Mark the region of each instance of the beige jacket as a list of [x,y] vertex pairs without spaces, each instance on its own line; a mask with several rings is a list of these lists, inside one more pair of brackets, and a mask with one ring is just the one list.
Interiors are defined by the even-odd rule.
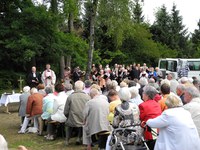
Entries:
[[191,100],[192,101],[188,103],[183,106],[184,108],[190,112],[195,125],[198,131],[200,137],[200,98],[195,98]]

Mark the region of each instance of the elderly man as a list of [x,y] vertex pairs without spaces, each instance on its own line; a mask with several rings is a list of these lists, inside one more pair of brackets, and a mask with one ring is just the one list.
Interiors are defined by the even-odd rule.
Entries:
[[31,70],[31,73],[29,73],[27,79],[27,84],[31,87],[29,88],[36,87],[37,87],[40,82],[41,84],[41,78],[39,73],[37,71],[36,73],[36,68],[34,65]]
[[195,87],[191,86],[193,87],[187,87],[185,91],[184,97],[184,101],[188,104],[185,104],[183,107],[190,112],[193,120],[197,128],[199,134],[200,136],[200,97],[199,97],[200,95],[199,90]]
[[176,89],[176,92],[177,94],[180,98],[183,104],[185,104],[184,100],[184,96],[185,88],[186,88],[184,84],[179,84]]
[[84,83],[81,81],[76,81],[75,84],[75,92],[74,92],[67,98],[67,102],[66,102],[64,110],[64,114],[66,117],[67,118],[66,123],[66,144],[67,146],[70,138],[70,135],[73,127],[79,128],[78,129],[78,135],[77,144],[80,144],[81,142],[82,133],[83,119],[83,110],[87,101],[91,99],[89,95],[84,92],[83,91],[84,87]]
[[169,73],[167,76],[167,78],[170,82],[170,92],[172,92],[176,94],[176,89],[179,84],[177,80],[175,78],[175,74],[173,73]]
[[90,150],[91,148],[92,139],[93,135],[98,135],[98,145],[100,149],[105,149],[106,145],[107,137],[108,137],[110,128],[109,127],[109,122],[107,118],[109,114],[109,104],[107,98],[101,95],[97,88],[92,88],[90,92],[90,95],[92,99],[86,103],[84,110],[84,115],[85,125],[83,129],[83,144],[89,145],[88,146],[87,150]]

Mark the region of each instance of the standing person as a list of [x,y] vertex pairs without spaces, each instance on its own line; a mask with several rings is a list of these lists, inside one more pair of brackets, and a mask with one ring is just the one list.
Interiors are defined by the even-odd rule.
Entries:
[[186,102],[186,103],[183,107],[190,112],[193,120],[197,128],[199,135],[200,137],[200,95],[199,90],[195,87],[191,86],[193,87],[187,87],[185,90],[184,98],[184,102]]
[[84,120],[85,124],[83,128],[83,144],[84,144],[88,145],[87,150],[91,150],[91,146],[92,140],[91,141],[92,136],[98,135],[98,145],[99,149],[105,149],[106,145],[107,138],[109,134],[109,120],[108,122],[107,117],[109,114],[109,105],[108,101],[106,97],[102,97],[100,93],[97,89],[93,88],[92,88],[90,92],[90,95],[92,99],[87,102],[84,108],[83,115],[84,113]]
[[[140,119],[143,125],[148,119],[152,119],[157,117],[157,116],[161,115],[161,108],[159,104],[154,100],[153,100],[157,92],[155,88],[151,86],[147,86],[144,88],[143,95],[143,100],[144,102],[139,105],[140,115]],[[151,128],[146,128],[144,132],[144,139],[147,140],[147,144],[150,150],[152,150],[154,149],[155,141],[156,141],[153,136],[151,132]]]
[[20,94],[19,100],[20,98],[19,109],[19,116],[21,116],[21,124],[23,124],[24,119],[26,115],[26,109],[28,98],[30,95],[30,87],[29,86],[25,86],[23,89],[23,92],[21,96]]
[[36,68],[34,65],[31,70],[31,73],[28,74],[27,81],[29,87],[30,85],[30,88],[37,87],[40,82],[41,84],[41,78],[40,74],[36,72]]
[[44,83],[45,87],[48,86],[53,86],[53,88],[56,82],[56,76],[53,70],[49,69],[51,68],[50,64],[46,64],[46,69],[42,74],[42,82]]
[[197,130],[189,112],[185,110],[181,107],[182,105],[181,101],[178,96],[173,95],[169,95],[166,101],[166,104],[168,108],[168,109],[164,111],[161,115],[153,119],[150,119],[145,123],[149,126],[155,128],[159,128],[159,135],[156,142],[154,150],[200,150],[200,139]]
[[76,142],[78,144],[82,143],[81,142],[82,135],[83,117],[83,110],[87,101],[90,100],[90,96],[83,91],[84,87],[84,83],[83,82],[79,80],[80,81],[75,82],[75,92],[72,93],[67,99],[67,101],[64,108],[64,114],[66,117],[67,118],[66,123],[66,146],[67,144],[68,146],[71,133],[73,127],[78,128],[78,138]]
[[40,94],[39,94],[37,89],[36,88],[32,88],[30,93],[32,94],[28,97],[28,98],[26,110],[26,116],[24,120],[23,124],[20,131],[17,133],[25,133],[25,131],[27,127],[29,120],[34,119],[34,127],[38,129],[39,129],[38,127],[38,123],[41,123],[41,119],[40,115],[42,114],[43,96]]

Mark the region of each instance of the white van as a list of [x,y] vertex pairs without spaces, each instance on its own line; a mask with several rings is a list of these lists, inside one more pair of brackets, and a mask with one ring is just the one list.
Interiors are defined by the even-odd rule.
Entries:
[[183,64],[187,64],[189,68],[188,77],[188,78],[197,77],[200,81],[200,59],[196,58],[198,59],[190,59],[174,58],[161,58],[163,59],[159,59],[159,61],[158,66],[163,73],[164,76],[167,76],[165,75],[171,72],[173,72],[177,80],[178,78],[178,68],[180,68],[180,62],[179,64],[180,60]]

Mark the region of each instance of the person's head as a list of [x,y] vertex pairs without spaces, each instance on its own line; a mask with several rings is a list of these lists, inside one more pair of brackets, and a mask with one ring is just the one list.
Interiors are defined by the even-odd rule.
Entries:
[[53,93],[53,90],[51,86],[47,86],[46,88],[45,86],[45,92],[46,94]]
[[121,101],[129,101],[131,98],[131,94],[128,87],[124,87],[119,90],[119,94],[118,94]]
[[183,84],[179,84],[176,89],[176,94],[179,96],[183,95],[185,90],[185,85]]
[[136,86],[136,82],[132,80],[130,80],[128,84],[128,87],[131,87]]
[[154,87],[150,86],[145,86],[143,89],[143,93],[142,97],[144,101],[149,100],[153,100],[155,96],[157,93],[157,91]]
[[30,92],[31,94],[38,93],[38,90],[34,87],[33,87]]
[[193,86],[188,86],[190,87],[186,87],[184,95],[184,101],[185,103],[189,103],[191,100],[200,96],[199,90],[195,87]]
[[32,72],[36,73],[34,72],[36,72],[36,67],[34,65],[32,68]]
[[37,89],[40,90],[45,89],[45,88],[44,84],[38,84]]
[[154,78],[150,78],[149,81],[149,83],[155,83],[155,79]]
[[59,94],[59,92],[63,92],[65,89],[64,85],[61,83],[59,83],[55,85],[55,92],[56,90]]
[[85,82],[85,87],[88,88],[92,85],[92,82],[89,80],[85,80],[84,84]]
[[167,84],[165,83],[161,85],[161,89],[160,89],[162,94],[164,95],[169,94],[170,94],[170,86]]
[[112,89],[116,89],[116,88],[115,84],[111,81],[110,80],[106,82],[106,87],[107,91],[108,91]]
[[120,84],[120,88],[127,87],[128,87],[128,84],[126,82],[122,81]]
[[90,96],[92,99],[96,96],[100,94],[101,93],[97,90],[99,89],[93,88],[90,90]]
[[29,86],[25,86],[23,89],[23,92],[26,93],[30,92],[30,87]]
[[146,78],[145,77],[141,77],[139,81],[139,84],[142,86],[144,86],[148,84],[148,82]]
[[76,92],[78,90],[83,90],[84,89],[84,85],[83,81],[78,80],[78,81],[75,82],[75,88]]
[[66,84],[65,85],[65,90],[68,91],[72,90],[73,88],[72,84],[68,83]]
[[198,89],[200,88],[200,81],[198,79],[194,79],[193,81],[193,85]]
[[0,134],[0,150],[8,150],[8,145],[4,137]]
[[107,98],[108,96],[108,98],[111,102],[117,99],[119,99],[118,92],[116,90],[112,89],[108,92]]
[[100,93],[101,91],[101,89],[99,85],[97,84],[92,84],[91,89],[94,88],[98,90]]
[[161,86],[164,84],[168,84],[170,87],[170,81],[167,79],[163,79],[165,80],[161,80],[160,85]]
[[175,79],[175,74],[174,73],[170,73],[167,75],[167,79],[170,80]]
[[166,100],[165,103],[168,108],[172,108],[179,107],[183,105],[180,98],[177,96],[173,94],[171,95],[169,95]]
[[185,84],[189,81],[187,77],[182,77],[180,80],[181,84]]
[[134,98],[138,96],[139,95],[139,91],[137,87],[135,86],[129,88],[131,94],[131,98]]
[[51,66],[49,65],[51,64],[46,64],[46,69],[49,70]]

